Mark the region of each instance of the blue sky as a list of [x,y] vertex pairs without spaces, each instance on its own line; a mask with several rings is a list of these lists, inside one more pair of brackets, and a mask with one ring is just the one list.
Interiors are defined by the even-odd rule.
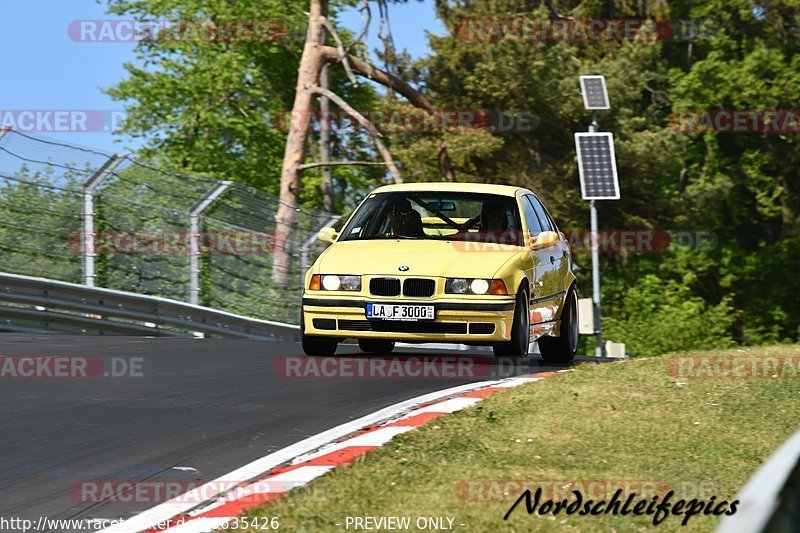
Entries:
[[[57,110],[116,111],[122,107],[102,93],[102,88],[112,85],[125,77],[123,63],[134,59],[132,43],[85,43],[72,41],[66,30],[74,20],[112,19],[105,12],[105,3],[92,0],[14,0],[3,3],[3,30],[0,34],[0,46],[3,84],[0,111],[17,110]],[[397,49],[407,48],[414,58],[428,54],[426,31],[443,34],[443,27],[434,15],[433,0],[411,1],[406,4],[390,6],[390,19]],[[51,132],[48,136],[75,143],[116,151],[137,146],[128,139],[115,136],[108,132]],[[360,15],[353,10],[342,17],[342,24],[355,30],[361,27]],[[373,24],[370,35],[370,48],[377,47],[377,6],[373,6]]]

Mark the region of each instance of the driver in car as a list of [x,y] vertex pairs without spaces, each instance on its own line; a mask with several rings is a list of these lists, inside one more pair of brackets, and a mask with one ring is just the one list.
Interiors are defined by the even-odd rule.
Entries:
[[420,214],[412,208],[410,201],[404,198],[398,198],[391,204],[389,212],[389,221],[390,235],[408,237],[421,238],[425,236],[423,228]]
[[482,206],[480,218],[481,227],[484,231],[491,232],[502,232],[508,229],[508,224],[507,213],[504,207],[501,205],[489,202],[485,202]]
[[490,242],[500,244],[513,244],[518,243],[520,235],[513,226],[509,226],[509,221],[508,212],[505,206],[492,202],[485,202],[482,207],[480,217],[480,222],[482,238],[486,243]]

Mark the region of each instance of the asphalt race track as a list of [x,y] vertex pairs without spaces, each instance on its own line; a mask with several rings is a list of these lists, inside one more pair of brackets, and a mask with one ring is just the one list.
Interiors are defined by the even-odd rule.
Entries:
[[[487,352],[402,350],[394,356],[441,361],[463,358],[474,361],[470,376],[409,378],[383,377],[287,378],[280,369],[286,366],[283,357],[303,355],[298,344],[258,341],[169,339],[128,337],[37,336],[0,333],[0,356],[66,356],[91,359],[89,377],[0,377],[0,516],[30,518],[124,518],[157,504],[144,497],[132,502],[96,503],[80,491],[103,479],[110,483],[164,480],[201,484],[295,442],[400,401],[469,382],[554,369],[533,358],[515,368],[495,362]],[[357,347],[341,345],[337,354],[360,354]],[[101,372],[91,372],[101,360]],[[109,372],[122,374],[115,377],[103,375]]]

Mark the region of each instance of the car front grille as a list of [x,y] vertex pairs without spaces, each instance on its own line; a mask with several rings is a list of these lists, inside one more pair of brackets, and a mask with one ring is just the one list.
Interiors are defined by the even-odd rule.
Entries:
[[411,297],[429,297],[433,296],[435,288],[435,280],[431,279],[413,278],[409,278],[404,281],[403,286],[403,295]]
[[467,334],[467,324],[456,322],[420,322],[386,321],[352,320],[338,319],[338,330],[361,331],[368,331],[410,333],[458,334]]
[[377,296],[398,296],[400,293],[400,280],[397,278],[374,278],[370,280],[370,294]]

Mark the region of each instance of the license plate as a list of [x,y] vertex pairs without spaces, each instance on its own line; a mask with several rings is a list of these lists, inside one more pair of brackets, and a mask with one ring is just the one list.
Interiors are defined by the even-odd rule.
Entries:
[[410,305],[394,304],[368,303],[366,309],[366,318],[371,319],[409,321],[428,320],[433,320],[435,315],[434,306]]

